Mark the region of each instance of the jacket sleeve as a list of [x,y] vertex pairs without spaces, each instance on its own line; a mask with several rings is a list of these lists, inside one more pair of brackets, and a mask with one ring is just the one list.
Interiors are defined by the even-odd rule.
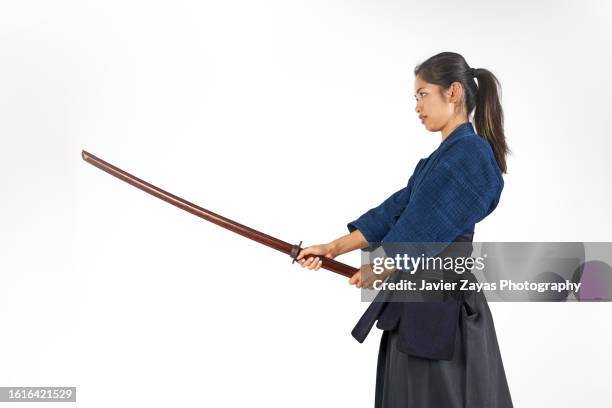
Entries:
[[347,229],[352,232],[358,229],[369,243],[380,242],[391,227],[395,219],[401,212],[408,200],[408,187],[404,187],[393,194],[376,207],[369,210],[355,220],[347,223]]
[[379,243],[395,223],[398,218],[409,201],[414,180],[417,170],[421,164],[426,159],[421,159],[418,163],[413,174],[409,179],[407,185],[390,196],[376,207],[372,208],[355,220],[347,223],[347,228],[351,233],[357,228],[369,243]]
[[469,143],[460,144],[449,151],[432,167],[412,193],[410,200],[404,208],[397,221],[380,240],[386,255],[391,257],[409,252],[410,256],[432,256],[437,254],[462,233],[473,231],[475,224],[483,219],[495,209],[499,200],[503,186],[503,180],[496,163],[490,152],[480,144]]

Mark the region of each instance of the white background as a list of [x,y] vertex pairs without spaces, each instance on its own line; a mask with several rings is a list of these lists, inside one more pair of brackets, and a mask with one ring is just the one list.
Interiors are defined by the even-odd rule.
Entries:
[[[441,135],[427,132],[414,114],[413,67],[438,51],[459,51],[471,66],[491,69],[502,82],[508,144],[512,150],[501,203],[494,213],[476,227],[475,241],[611,241],[610,130],[609,74],[611,68],[611,6],[605,1],[408,2],[350,1],[137,2],[123,1],[3,1],[0,5],[0,323],[0,386],[78,386],[78,406],[294,406],[372,407],[380,330],[374,329],[364,344],[357,343],[349,333],[366,306],[346,279],[324,270],[308,271],[290,263],[290,258],[190,215],[117,180],[80,160],[83,148],[140,177],[204,207],[289,242],[311,244],[330,241],[347,232],[346,224],[404,185],[418,160],[437,148]],[[490,304],[515,407],[607,407],[610,400],[610,304]],[[358,266],[358,251],[338,259]]]

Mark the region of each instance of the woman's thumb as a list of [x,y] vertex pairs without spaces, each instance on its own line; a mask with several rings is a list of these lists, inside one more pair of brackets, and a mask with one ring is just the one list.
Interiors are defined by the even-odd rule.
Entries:
[[297,258],[295,258],[299,261],[300,260],[307,255],[312,254],[314,253],[313,248],[314,247],[310,246],[302,249],[301,250]]

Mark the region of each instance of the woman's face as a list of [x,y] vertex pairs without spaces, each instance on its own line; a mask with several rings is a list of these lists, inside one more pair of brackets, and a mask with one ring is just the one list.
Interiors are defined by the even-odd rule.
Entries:
[[450,97],[451,92],[446,92],[437,85],[426,82],[417,75],[415,79],[414,87],[415,91],[416,105],[415,110],[427,130],[434,132],[439,131],[450,121],[454,114],[455,110],[455,106]]

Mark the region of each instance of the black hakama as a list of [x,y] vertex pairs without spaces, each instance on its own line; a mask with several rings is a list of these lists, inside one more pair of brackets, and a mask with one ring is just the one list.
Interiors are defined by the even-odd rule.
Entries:
[[485,295],[481,292],[471,291],[463,295],[455,340],[455,348],[452,360],[435,360],[416,357],[397,350],[398,329],[383,332],[379,351],[376,384],[375,408],[509,408],[513,406],[506,378],[493,320]]

